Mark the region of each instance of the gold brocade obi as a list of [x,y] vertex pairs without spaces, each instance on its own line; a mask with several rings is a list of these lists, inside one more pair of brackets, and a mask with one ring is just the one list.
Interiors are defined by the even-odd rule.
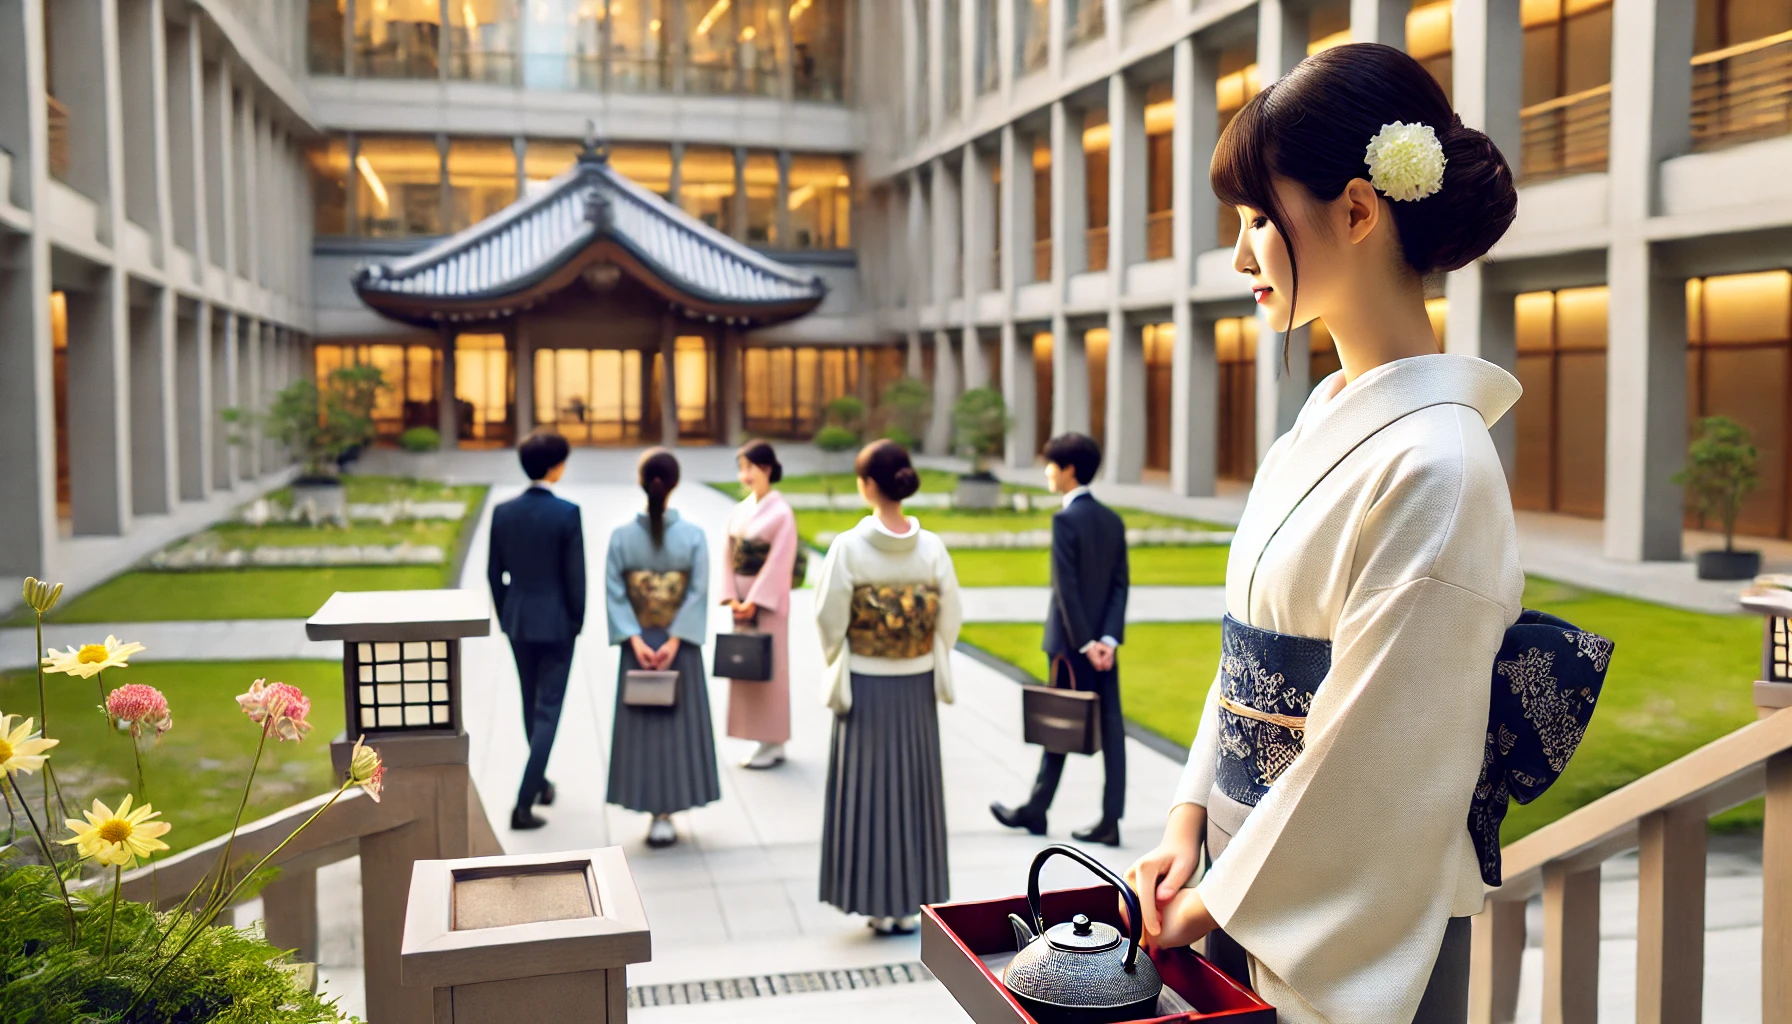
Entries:
[[682,605],[687,587],[688,575],[683,570],[658,573],[648,570],[636,570],[625,573],[627,596],[640,626],[644,628],[670,628]]
[[[738,537],[734,540],[732,567],[737,576],[756,576],[762,571],[771,551],[771,542],[767,540]],[[805,581],[808,559],[808,551],[799,543],[793,562],[792,575],[792,587],[800,586]]]
[[854,654],[891,659],[911,659],[931,654],[939,605],[939,590],[933,584],[867,584],[854,587],[850,608],[850,622],[847,630],[848,646]]

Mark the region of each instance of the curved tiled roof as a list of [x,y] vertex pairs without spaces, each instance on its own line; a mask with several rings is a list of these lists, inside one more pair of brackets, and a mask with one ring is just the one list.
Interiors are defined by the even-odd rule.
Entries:
[[788,319],[811,310],[825,296],[826,286],[817,275],[784,265],[697,220],[623,176],[608,163],[605,149],[589,145],[572,169],[494,215],[411,256],[359,269],[353,283],[361,298],[379,311],[407,319],[465,319],[512,313],[520,301],[596,243],[612,241],[658,282],[670,301],[710,313],[762,323]]

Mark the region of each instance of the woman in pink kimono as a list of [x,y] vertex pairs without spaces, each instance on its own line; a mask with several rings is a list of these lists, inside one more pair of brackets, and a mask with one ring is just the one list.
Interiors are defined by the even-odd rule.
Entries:
[[727,724],[729,737],[757,741],[757,749],[741,766],[751,769],[769,769],[785,761],[784,745],[790,737],[788,617],[791,591],[804,570],[794,513],[772,486],[781,479],[782,470],[771,444],[755,440],[737,452],[738,480],[750,493],[732,512],[727,523],[729,571],[722,575],[722,603],[732,608],[736,630],[769,633],[773,638],[772,677],[767,681],[731,680]]

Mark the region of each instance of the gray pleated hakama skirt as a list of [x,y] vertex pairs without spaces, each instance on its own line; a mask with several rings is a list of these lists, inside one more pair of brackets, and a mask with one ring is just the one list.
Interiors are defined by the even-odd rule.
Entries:
[[[621,645],[610,760],[607,802],[640,812],[668,815],[720,799],[719,782],[702,647],[682,642],[672,665],[679,673],[675,702],[672,707],[637,707],[623,703],[623,673],[640,667],[629,643]],[[641,639],[655,649],[664,644],[668,635],[664,629],[644,629]]]
[[921,905],[947,901],[949,895],[946,826],[937,706],[932,672],[903,676],[871,676],[852,673],[853,707],[847,715],[835,717],[825,797],[819,899],[846,912],[879,917],[899,917],[917,913]]

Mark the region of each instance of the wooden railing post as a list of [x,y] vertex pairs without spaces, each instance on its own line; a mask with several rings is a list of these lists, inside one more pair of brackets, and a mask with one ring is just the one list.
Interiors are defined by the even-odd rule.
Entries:
[[1558,864],[1544,868],[1543,889],[1544,929],[1543,1024],[1597,1024],[1600,923],[1600,868],[1576,870]]
[[1763,873],[1762,1024],[1792,1024],[1792,957],[1792,753],[1780,753],[1767,761],[1766,800],[1763,845]]
[[1639,1024],[1697,1024],[1701,1020],[1704,949],[1707,820],[1703,801],[1692,801],[1649,814],[1639,820],[1639,885],[1636,1018]]
[[318,957],[318,927],[316,873],[313,868],[286,872],[262,890],[264,931],[268,941],[277,948],[297,950],[297,959],[304,962],[315,962]]
[[1470,1019],[1473,1024],[1510,1024],[1515,1018],[1521,963],[1525,942],[1525,902],[1521,900],[1499,900],[1488,898],[1482,912],[1472,919],[1470,994]]

